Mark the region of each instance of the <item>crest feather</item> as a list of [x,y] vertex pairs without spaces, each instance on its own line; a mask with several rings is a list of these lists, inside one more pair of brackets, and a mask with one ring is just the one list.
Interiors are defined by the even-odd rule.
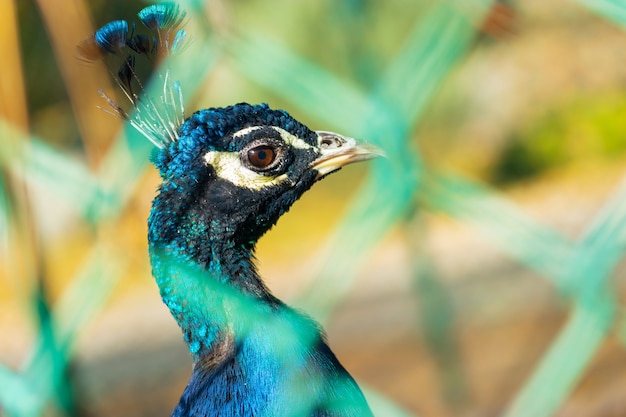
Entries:
[[[184,24],[186,14],[176,3],[167,2],[146,7],[137,14],[143,26],[148,29],[149,34],[139,33],[134,23],[130,24],[124,20],[118,20],[107,23],[78,45],[80,58],[88,62],[103,60],[109,68],[117,68],[109,71],[135,111],[127,111],[101,89],[100,94],[105,100],[113,113],[129,121],[131,125],[159,148],[163,148],[178,139],[178,129],[185,120],[182,90],[179,81],[172,81],[169,70],[152,77],[162,84],[161,94],[157,97],[149,96],[138,73],[137,62],[142,60],[155,68],[167,55],[179,53],[185,46],[187,39],[187,32],[180,27]],[[110,63],[115,60],[117,64]]]

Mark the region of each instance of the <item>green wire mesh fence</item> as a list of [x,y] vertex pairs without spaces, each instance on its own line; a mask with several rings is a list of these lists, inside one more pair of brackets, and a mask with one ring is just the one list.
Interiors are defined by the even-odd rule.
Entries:
[[[194,29],[194,42],[186,52],[173,58],[168,65],[182,84],[189,101],[205,77],[216,68],[226,68],[286,103],[293,114],[305,115],[319,125],[375,143],[386,151],[387,159],[373,162],[369,175],[321,251],[325,262],[310,274],[315,277],[291,302],[325,324],[353,289],[362,265],[393,228],[417,234],[423,213],[441,213],[478,230],[510,258],[544,278],[568,300],[569,312],[567,321],[501,415],[511,417],[552,415],[564,404],[618,319],[619,297],[610,279],[626,250],[626,187],[618,189],[578,240],[572,240],[530,218],[498,192],[463,177],[432,168],[411,140],[414,130],[442,83],[475,45],[477,31],[493,3],[487,0],[465,0],[421,5],[402,47],[391,57],[375,56],[376,61],[387,59],[378,72],[370,71],[362,43],[366,43],[374,6],[366,1],[346,1],[330,6],[350,33],[344,37],[357,40],[351,47],[356,51],[352,66],[341,76],[268,36],[242,28],[219,28],[219,22],[211,22],[201,1],[184,3]],[[47,144],[45,139],[28,135],[3,118],[0,132],[0,230],[5,260],[16,253],[15,242],[25,242],[32,265],[21,279],[31,284],[33,296],[22,301],[32,307],[40,330],[23,365],[17,371],[0,364],[0,409],[10,417],[42,416],[51,403],[59,414],[75,415],[70,368],[77,336],[93,316],[97,315],[125,270],[125,255],[115,246],[115,238],[99,230],[119,220],[148,165],[151,144],[128,127],[112,144],[96,169]],[[29,230],[28,200],[21,188],[44,188],[74,211],[77,223],[89,225],[93,234],[93,245],[60,297],[51,304],[41,283],[42,265],[38,263],[37,229]],[[453,312],[446,291],[422,257],[411,267],[417,293],[427,288],[432,301],[423,300],[422,310],[425,336],[447,361],[454,361]],[[366,392],[377,416],[415,416],[370,388]],[[624,25],[626,3],[617,1],[579,1],[583,5]],[[189,65],[189,56],[202,56],[201,65]],[[340,260],[328,254],[342,253]]]

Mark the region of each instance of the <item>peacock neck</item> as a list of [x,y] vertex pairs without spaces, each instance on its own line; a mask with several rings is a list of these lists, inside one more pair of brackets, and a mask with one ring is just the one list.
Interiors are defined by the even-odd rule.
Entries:
[[210,252],[203,254],[203,261],[197,260],[181,251],[181,247],[175,241],[167,243],[159,241],[150,241],[150,255],[153,272],[162,298],[181,329],[189,349],[196,360],[210,354],[226,340],[239,339],[245,336],[253,319],[260,311],[276,308],[280,302],[271,295],[257,274],[253,264],[252,249],[226,241],[216,241],[204,248]]
[[[239,339],[245,336],[253,322],[254,312],[271,311],[281,304],[272,296],[257,274],[253,256],[254,246],[260,234],[254,217],[249,226],[248,217],[239,211],[222,210],[212,202],[222,200],[212,195],[219,195],[219,181],[211,182],[200,175],[209,176],[211,171],[206,169],[199,174],[176,181],[166,178],[153,202],[148,222],[148,239],[152,269],[163,300],[180,327],[190,350],[196,359],[211,353],[225,339]],[[189,184],[204,183],[209,184],[205,187],[189,188]],[[241,225],[237,230],[233,225]]]

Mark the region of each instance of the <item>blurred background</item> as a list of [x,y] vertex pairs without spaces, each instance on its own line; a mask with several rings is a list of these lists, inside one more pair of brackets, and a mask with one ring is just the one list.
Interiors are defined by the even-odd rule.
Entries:
[[[626,416],[626,185],[622,182],[626,157],[626,4],[616,1],[490,1],[324,0],[309,2],[242,0],[180,1],[188,15],[189,47],[166,64],[183,84],[188,111],[239,102],[264,103],[286,110],[313,129],[332,130],[377,144],[387,153],[387,159],[351,166],[315,185],[260,243],[257,249],[261,273],[276,295],[320,320],[338,357],[365,389],[378,416]],[[168,416],[191,374],[191,360],[175,323],[160,300],[147,258],[146,221],[159,179],[149,160],[152,145],[108,112],[98,89],[115,96],[114,84],[104,66],[79,60],[76,45],[109,20],[130,19],[148,3],[139,1],[83,0],[4,0],[0,3],[2,72],[0,86],[0,416]]]

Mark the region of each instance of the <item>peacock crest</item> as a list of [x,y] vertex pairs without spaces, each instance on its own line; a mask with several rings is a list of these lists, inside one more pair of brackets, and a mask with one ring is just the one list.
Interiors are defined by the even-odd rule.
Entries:
[[145,7],[137,15],[143,27],[138,27],[135,22],[129,23],[125,20],[117,20],[107,23],[78,45],[79,55],[82,60],[89,62],[104,61],[116,82],[129,102],[131,108],[129,112],[100,88],[99,92],[114,114],[126,120],[156,146],[162,149],[177,140],[179,127],[185,122],[184,104],[180,82],[171,79],[170,71],[157,72],[156,78],[162,86],[157,97],[148,95],[137,64],[138,60],[147,61],[156,69],[166,56],[180,53],[187,44],[187,32],[182,28],[186,19],[186,12],[172,1]]

